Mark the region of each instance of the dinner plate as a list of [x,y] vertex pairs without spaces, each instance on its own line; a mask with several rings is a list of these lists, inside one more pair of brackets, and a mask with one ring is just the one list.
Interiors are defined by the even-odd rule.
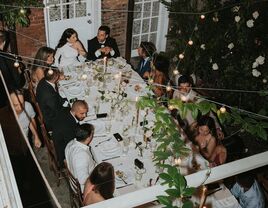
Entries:
[[110,141],[105,142],[99,145],[99,149],[100,149],[104,156],[110,157],[117,156],[120,154],[121,148],[121,147],[117,141],[110,140]]

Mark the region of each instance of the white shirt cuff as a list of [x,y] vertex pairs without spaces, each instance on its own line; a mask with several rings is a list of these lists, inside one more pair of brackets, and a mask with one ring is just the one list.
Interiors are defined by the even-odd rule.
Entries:
[[113,49],[110,51],[110,55],[113,56],[115,55],[115,51]]
[[96,50],[95,55],[97,57],[101,56],[101,52],[98,50]]

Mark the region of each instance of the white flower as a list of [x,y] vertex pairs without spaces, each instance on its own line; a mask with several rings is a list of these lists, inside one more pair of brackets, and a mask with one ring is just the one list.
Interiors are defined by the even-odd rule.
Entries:
[[246,22],[247,27],[252,28],[254,25],[254,20],[251,19]]
[[262,81],[263,83],[267,83],[267,79],[263,79]]
[[235,16],[235,22],[239,22],[241,18],[239,17],[241,16]]
[[256,57],[256,62],[260,65],[264,64],[265,57],[261,56],[260,55],[257,59]]
[[205,44],[201,44],[200,48],[204,50],[206,49],[205,46]]
[[152,128],[154,126],[154,122],[153,121],[149,121],[147,125],[145,125],[149,128]]
[[238,12],[240,8],[240,6],[236,6],[232,8],[233,13],[234,12]]
[[255,11],[252,15],[254,19],[257,19],[259,15],[258,11]]
[[218,70],[219,68],[217,64],[218,63],[214,63],[212,66],[213,71],[214,70]]
[[259,77],[261,74],[262,73],[255,69],[252,70],[252,75],[255,77]]
[[233,47],[234,49],[234,45],[235,44],[232,43],[228,44],[228,48],[231,50]]
[[151,137],[153,133],[152,130],[147,130],[149,131],[146,131],[145,135],[147,138]]
[[218,17],[214,17],[212,18],[214,22],[218,22],[219,21]]
[[258,67],[259,64],[255,61],[252,65],[252,67],[253,69]]

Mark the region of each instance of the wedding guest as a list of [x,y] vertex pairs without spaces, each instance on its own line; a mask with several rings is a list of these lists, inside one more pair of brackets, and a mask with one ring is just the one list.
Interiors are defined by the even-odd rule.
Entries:
[[237,198],[242,208],[265,208],[265,201],[264,196],[260,187],[254,176],[251,172],[248,172],[237,175],[236,179],[236,183],[234,185],[231,189],[231,193]]
[[148,78],[151,70],[151,61],[153,56],[156,51],[156,49],[155,45],[151,42],[141,42],[139,48],[137,49],[139,57],[140,57],[140,61],[136,70],[141,77],[144,78]]
[[114,170],[113,166],[109,163],[106,162],[102,162],[96,166],[90,175],[86,182],[83,195],[83,202],[85,206],[103,201],[107,199],[113,198],[113,194],[115,189],[115,177]]
[[170,93],[166,91],[166,87],[170,81],[168,74],[170,63],[167,57],[162,53],[158,54],[155,54],[152,61],[152,69],[150,74],[149,77],[153,79],[153,84],[155,84],[153,88],[153,91],[157,98],[158,97],[170,97]]
[[95,61],[94,60],[105,57],[105,56],[109,58],[112,57],[114,57],[115,58],[120,56],[120,53],[115,39],[111,37],[110,36],[110,28],[107,26],[100,26],[96,37],[90,40],[88,40],[88,54],[87,59]]
[[64,152],[65,148],[69,141],[70,141],[75,138],[75,133],[78,126],[79,128],[79,121],[81,121],[86,117],[88,110],[88,106],[86,102],[82,100],[78,100],[73,103],[71,110],[65,108],[59,112],[55,120],[55,123],[52,128],[52,136],[58,158],[57,158],[62,168],[64,163],[63,163],[65,156]]
[[59,67],[64,67],[72,65],[75,65],[85,61],[85,58],[87,54],[82,44],[78,38],[78,34],[77,33],[74,29],[70,28],[67,28],[63,33],[56,48],[55,59],[55,65]]
[[63,107],[63,105],[66,100],[61,97],[58,92],[57,85],[57,83],[60,77],[60,73],[57,69],[53,68],[49,68],[45,70],[45,78],[41,79],[37,86],[36,93],[36,98],[41,110],[47,130],[52,130],[52,126],[54,125],[56,117],[59,112]]
[[54,62],[54,56],[55,50],[51,48],[45,46],[40,48],[39,49],[36,54],[34,59],[32,68],[31,69],[31,78],[34,85],[35,86],[37,86],[38,82],[43,78],[44,78],[44,73],[45,69],[52,65]]
[[197,144],[199,149],[199,151],[203,157],[209,161],[211,166],[217,166],[222,164],[225,163],[227,156],[227,152],[225,147],[221,144],[219,139],[217,137],[216,129],[214,119],[210,117],[205,115],[198,119],[197,124],[197,135],[196,135],[194,140]]
[[31,132],[33,137],[33,143],[35,147],[40,148],[41,146],[41,142],[37,132],[37,127],[35,119],[35,112],[32,106],[29,102],[25,101],[24,102],[24,97],[22,91],[17,90],[12,92],[11,92],[10,96],[12,104],[15,110],[18,117],[19,124],[20,124],[26,136],[28,136],[29,130],[29,128]]
[[[0,69],[4,79],[7,87],[9,91],[21,89],[24,85],[25,83],[24,70],[24,66],[21,62],[17,62],[19,63],[18,67],[15,66],[16,59],[17,58],[5,51],[8,45],[7,43],[8,41],[8,37],[7,32],[0,30]],[[0,83],[0,108],[6,106],[8,102],[7,101],[7,97],[3,83],[2,84],[2,80]]]
[[68,168],[75,178],[77,178],[80,184],[81,188],[81,190],[84,190],[84,186],[87,179],[94,168],[95,166],[95,162],[89,146],[93,138],[94,132],[94,126],[91,124],[83,124],[77,128],[75,135],[75,139],[71,140],[67,145],[65,149],[65,156]]

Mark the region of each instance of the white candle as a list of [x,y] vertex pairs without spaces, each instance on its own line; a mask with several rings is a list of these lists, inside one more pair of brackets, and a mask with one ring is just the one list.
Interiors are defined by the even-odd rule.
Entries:
[[205,204],[206,197],[207,187],[205,186],[203,186],[202,189],[200,203],[199,208],[203,208],[204,202]]
[[175,161],[175,165],[179,166],[181,163],[181,161],[180,156],[179,158],[175,158],[174,163]]
[[137,107],[137,103],[139,99],[139,97],[136,97],[136,127],[138,127],[139,117],[139,108]]
[[105,57],[103,58],[104,66],[104,73],[106,73],[107,69],[107,57]]

